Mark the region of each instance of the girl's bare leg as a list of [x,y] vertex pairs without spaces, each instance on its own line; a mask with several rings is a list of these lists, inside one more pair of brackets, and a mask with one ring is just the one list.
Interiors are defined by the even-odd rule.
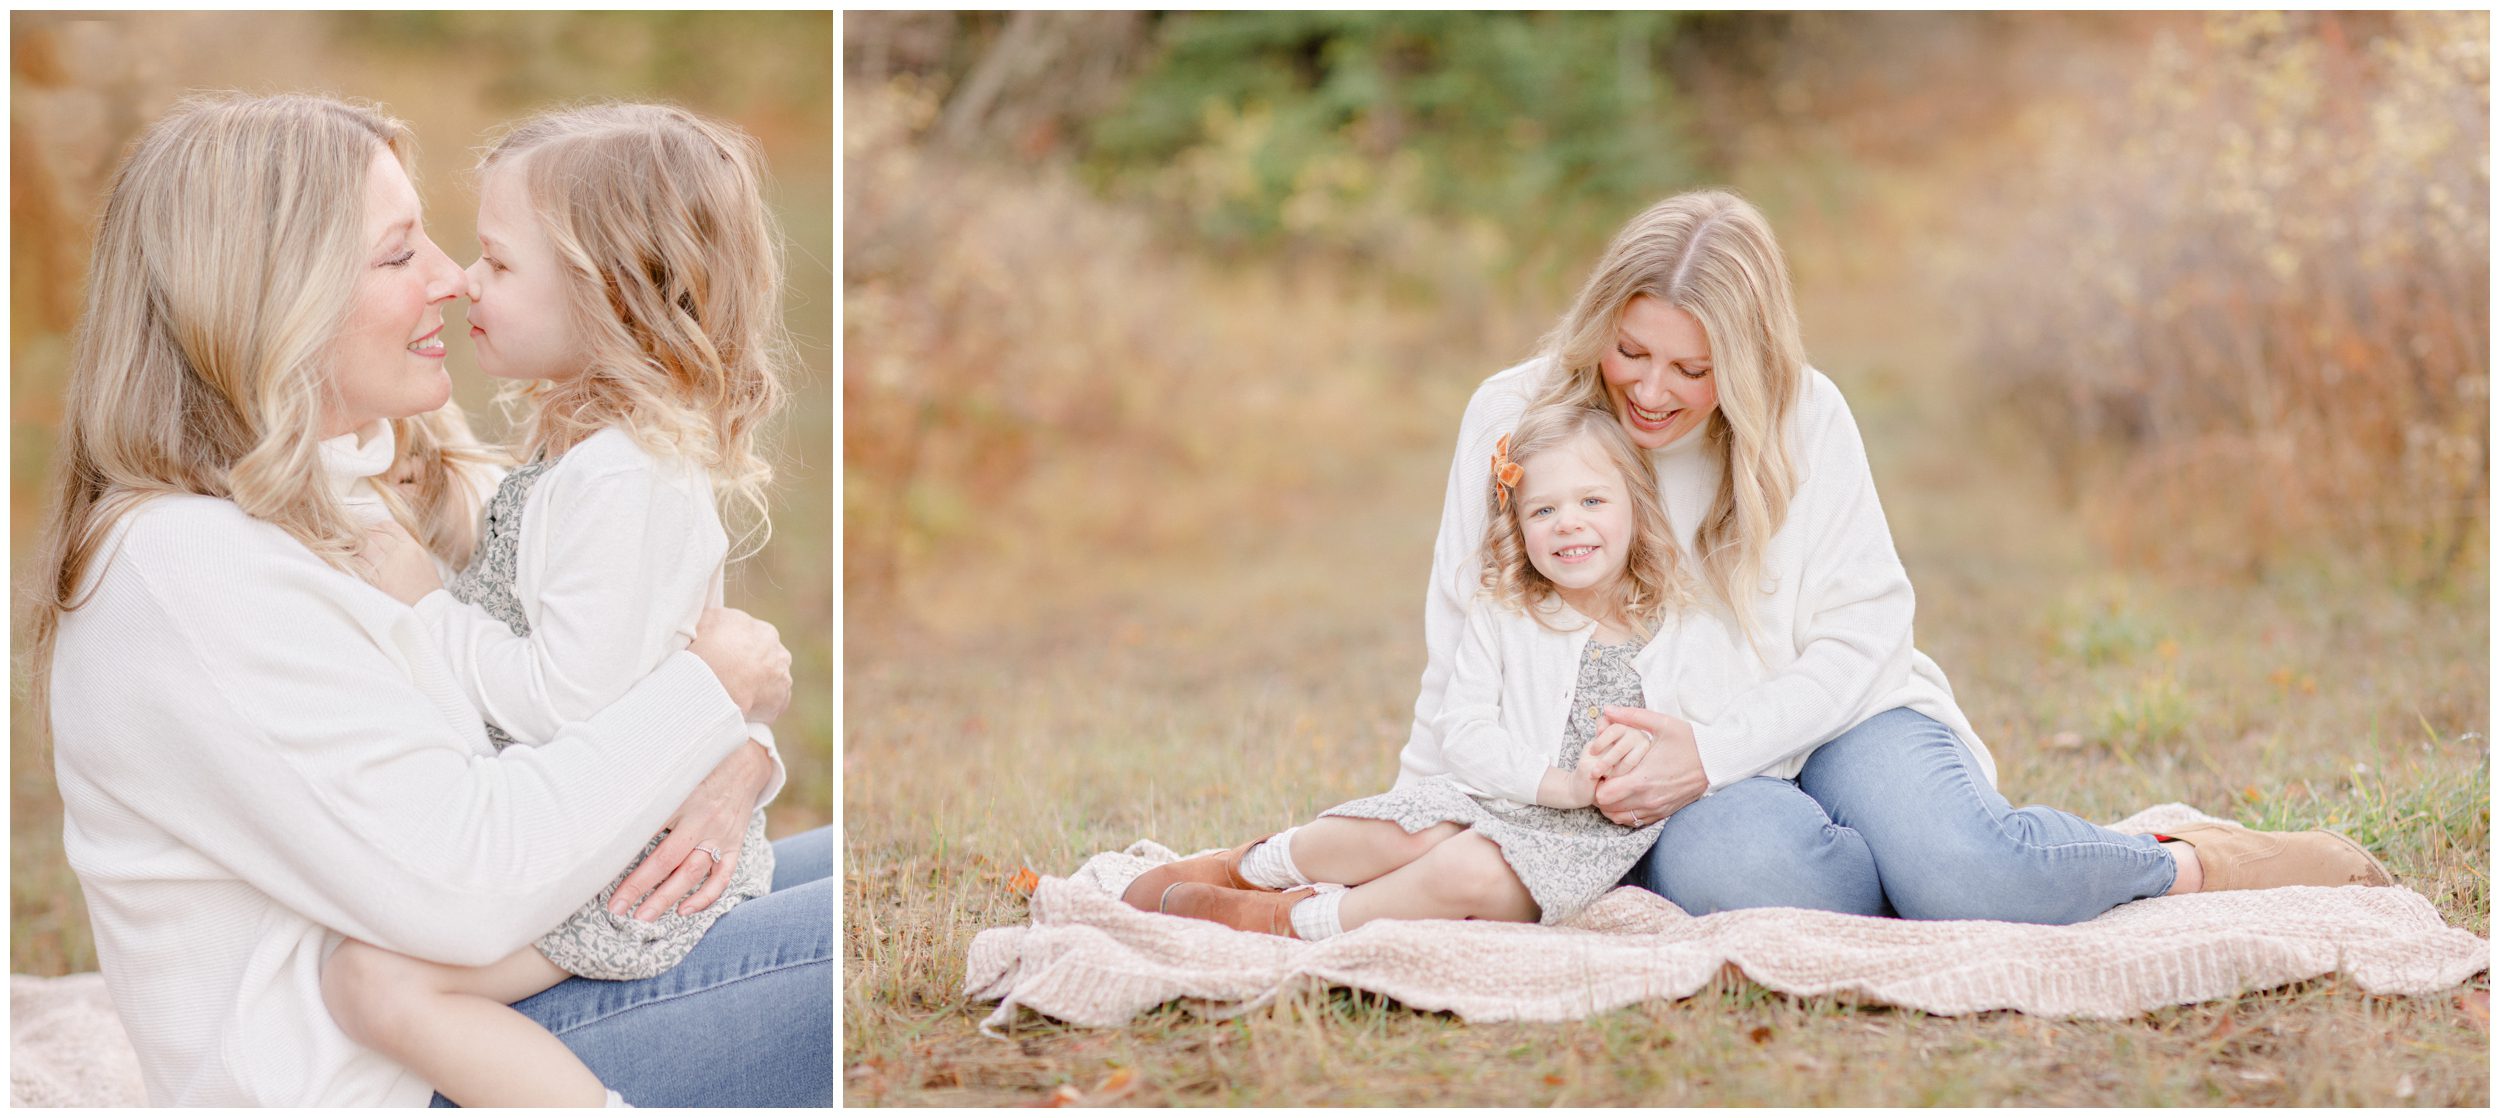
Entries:
[[332,1015],[353,1040],[399,1061],[460,1106],[603,1106],[607,1089],[577,1056],[550,1032],[506,1004],[548,989],[569,976],[531,947],[482,967],[457,967],[418,960],[350,939],[337,949],[323,967],[323,993]]
[[1411,834],[1390,821],[1328,816],[1295,828],[1289,841],[1292,862],[1311,881],[1358,886],[1411,863],[1464,829],[1459,823],[1444,822]]
[[1418,859],[1347,892],[1337,913],[1340,927],[1348,932],[1374,919],[1488,919],[1525,922],[1537,920],[1541,910],[1493,843],[1480,835],[1461,833],[1439,842]]

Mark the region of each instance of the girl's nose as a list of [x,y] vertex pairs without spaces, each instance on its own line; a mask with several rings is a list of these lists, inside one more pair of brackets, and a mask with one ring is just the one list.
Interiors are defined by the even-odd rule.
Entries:
[[445,254],[429,245],[428,252],[433,273],[430,277],[428,296],[430,302],[441,302],[456,297],[464,297],[469,293],[470,287],[467,275]]

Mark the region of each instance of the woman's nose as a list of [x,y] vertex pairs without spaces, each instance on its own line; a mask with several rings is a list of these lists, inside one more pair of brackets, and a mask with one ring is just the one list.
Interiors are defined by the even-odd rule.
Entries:
[[432,273],[428,293],[429,302],[439,302],[469,295],[470,285],[467,274],[440,249],[429,246],[428,251]]

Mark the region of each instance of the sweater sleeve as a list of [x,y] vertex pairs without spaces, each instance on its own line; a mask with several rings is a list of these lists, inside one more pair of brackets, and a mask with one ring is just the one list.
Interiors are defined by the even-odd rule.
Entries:
[[529,562],[540,573],[527,636],[521,636],[482,609],[436,590],[416,606],[471,699],[488,720],[519,741],[548,742],[565,726],[604,708],[665,656],[686,646],[726,548],[706,495],[657,470],[649,458],[630,456],[621,461],[592,459],[574,476],[552,472],[539,483],[546,489],[529,514],[551,518],[543,532],[528,524],[525,541],[544,552]]
[[1490,482],[1490,457],[1497,442],[1515,426],[1526,405],[1518,384],[1526,375],[1521,370],[1489,378],[1472,397],[1464,415],[1449,475],[1424,603],[1426,662],[1420,683],[1406,756],[1430,758],[1441,748],[1436,724],[1443,698],[1450,685],[1469,606],[1476,596],[1480,566],[1478,556],[1485,528],[1484,493]]
[[1489,604],[1479,601],[1468,611],[1451,665],[1451,676],[1436,718],[1435,728],[1448,769],[1479,792],[1530,804],[1538,802],[1538,791],[1549,765],[1551,753],[1523,747],[1503,727],[1500,702],[1504,684],[1501,634]]
[[[122,703],[105,733],[80,733],[75,762],[126,811],[150,822],[280,904],[332,929],[416,957],[466,966],[499,960],[554,925],[622,867],[692,786],[746,736],[741,713],[701,660],[682,652],[546,743],[481,756],[473,726],[454,726],[446,713],[459,708],[437,659],[429,669],[425,633],[403,610],[377,634],[378,593],[292,546],[227,547],[193,537],[177,547],[134,548],[117,558],[146,589],[142,608],[122,614],[107,642],[125,651],[120,696],[64,695],[85,704]],[[106,676],[111,665],[99,658],[76,669],[88,680]]]
[[1763,640],[1794,639],[1796,659],[1733,699],[1713,723],[1693,725],[1698,751],[1713,790],[1757,774],[1787,758],[1825,743],[1850,728],[1878,692],[1898,685],[1907,673],[1912,652],[1913,590],[1894,548],[1858,430],[1841,397],[1826,385],[1828,411],[1810,428],[1808,472],[1782,533],[1796,532],[1804,551],[1794,634],[1763,633]]

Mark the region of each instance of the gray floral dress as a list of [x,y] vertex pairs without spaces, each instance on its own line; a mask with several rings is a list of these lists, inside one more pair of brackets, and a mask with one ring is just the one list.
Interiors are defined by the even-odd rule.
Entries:
[[[534,946],[558,968],[584,978],[623,980],[646,978],[665,972],[682,960],[715,921],[742,900],[768,893],[775,861],[760,809],[750,819],[730,886],[714,903],[697,913],[681,914],[671,910],[650,923],[611,914],[606,907],[619,885],[667,835],[665,830],[654,836],[616,878]],[[458,600],[476,606],[505,624],[519,637],[532,631],[515,591],[522,514],[532,487],[553,463],[543,458],[510,471],[485,509],[481,537],[468,568],[452,578],[444,588]],[[490,720],[485,729],[499,752],[516,741]]]
[[[1539,923],[1553,924],[1569,920],[1618,883],[1655,841],[1664,821],[1637,828],[1616,825],[1593,808],[1559,809],[1474,795],[1454,777],[1444,775],[1328,809],[1321,815],[1386,820],[1413,833],[1442,822],[1458,822],[1493,842],[1540,908]],[[1572,708],[1553,767],[1572,769],[1599,728],[1604,706],[1645,706],[1634,658],[1645,642],[1602,643],[1591,638],[1580,664]]]

